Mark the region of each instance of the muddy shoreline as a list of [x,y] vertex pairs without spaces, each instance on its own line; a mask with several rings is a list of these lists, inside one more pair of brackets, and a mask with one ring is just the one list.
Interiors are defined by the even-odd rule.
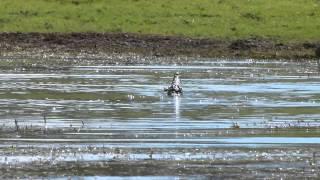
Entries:
[[[131,34],[123,33],[69,33],[65,34],[61,33],[0,33],[0,56],[4,57],[9,56],[28,56],[38,54],[42,56],[62,56],[66,54],[72,57],[76,57],[80,55],[83,57],[88,57],[99,54],[134,54],[139,56],[160,57],[192,57],[215,58],[242,58],[265,59],[290,59],[294,60],[307,59],[314,59],[316,56],[315,50],[320,43],[315,42],[293,43],[279,43],[271,39],[254,38],[231,41],[233,40],[200,39],[181,37]],[[134,60],[128,61],[119,59],[120,64],[141,63]],[[109,62],[110,65],[116,62]]]

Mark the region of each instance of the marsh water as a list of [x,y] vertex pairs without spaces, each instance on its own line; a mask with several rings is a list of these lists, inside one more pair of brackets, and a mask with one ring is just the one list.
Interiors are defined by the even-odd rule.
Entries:
[[[33,68],[3,68],[0,73],[0,160],[1,178],[46,178],[123,179],[167,179],[248,178],[271,177],[275,178],[306,177],[317,178],[319,174],[320,156],[320,78],[316,62],[310,61],[228,60],[199,59],[188,65],[130,65],[68,66],[59,69]],[[162,90],[170,84],[174,72],[180,72],[184,91],[183,96],[168,97]]]

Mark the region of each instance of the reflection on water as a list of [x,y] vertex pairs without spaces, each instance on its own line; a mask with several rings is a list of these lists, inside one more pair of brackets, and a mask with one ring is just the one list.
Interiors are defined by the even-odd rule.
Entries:
[[[137,177],[144,176],[156,178],[160,176],[164,178],[185,177],[197,178],[221,172],[240,173],[265,172],[263,168],[288,168],[289,175],[304,173],[303,169],[317,165],[317,161],[311,161],[312,155],[320,145],[319,135],[320,103],[320,84],[316,62],[266,61],[243,60],[239,61],[207,61],[199,60],[192,65],[186,66],[85,66],[71,67],[64,70],[1,70],[0,75],[0,167],[8,172],[4,177],[14,177],[7,175],[14,171],[13,165],[20,169],[21,174],[33,174],[27,170],[28,165],[37,169],[39,165],[51,172],[60,172],[52,178],[58,178],[66,174],[75,177],[90,177],[95,174],[99,177],[109,177],[111,173],[115,177],[130,176]],[[184,96],[168,97],[162,89],[168,85],[175,71],[181,71],[184,91]],[[62,171],[70,165],[64,163],[77,163],[78,171]],[[92,167],[86,175],[80,173],[84,167]],[[16,132],[15,118],[21,130]],[[228,167],[223,164],[233,164],[233,168]],[[134,166],[129,163],[134,162],[141,165]],[[164,169],[160,174],[155,170]],[[234,122],[240,127],[233,127]],[[246,169],[240,164],[246,164]],[[52,171],[51,166],[57,168]],[[308,175],[313,175],[312,170]]]
[[181,101],[180,96],[174,96],[173,99],[174,97],[174,101],[175,111],[176,121],[179,121],[180,117],[180,103]]

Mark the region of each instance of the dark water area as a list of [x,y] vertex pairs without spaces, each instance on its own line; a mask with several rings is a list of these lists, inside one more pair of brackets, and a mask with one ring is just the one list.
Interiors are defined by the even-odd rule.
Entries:
[[[219,178],[261,178],[265,177],[278,178],[318,177],[320,160],[320,87],[318,69],[316,62],[245,60],[216,60],[200,59],[189,65],[83,66],[71,66],[57,70],[28,68],[4,69],[0,71],[0,160],[1,178],[50,178],[54,179],[65,178],[104,179],[196,179]],[[162,90],[170,84],[174,72],[180,72],[184,91],[183,96],[170,97]]]

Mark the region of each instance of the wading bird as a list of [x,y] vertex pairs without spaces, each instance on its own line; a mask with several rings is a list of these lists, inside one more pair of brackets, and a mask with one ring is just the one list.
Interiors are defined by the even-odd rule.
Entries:
[[173,79],[170,86],[169,87],[164,89],[164,91],[166,91],[169,96],[175,96],[179,95],[178,96],[183,94],[183,91],[181,86],[181,82],[179,76],[180,76],[179,72],[176,72],[174,75]]

